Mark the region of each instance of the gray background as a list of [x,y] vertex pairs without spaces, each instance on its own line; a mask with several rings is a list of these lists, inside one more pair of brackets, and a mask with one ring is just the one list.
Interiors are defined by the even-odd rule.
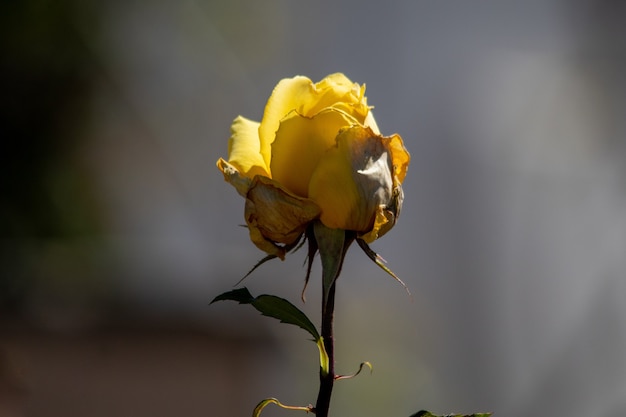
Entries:
[[[367,95],[383,134],[400,133],[412,156],[401,219],[391,232],[372,245],[412,290],[413,300],[355,247],[350,250],[338,288],[336,321],[338,372],[351,374],[364,359],[374,363],[374,373],[338,383],[330,412],[337,416],[408,416],[422,407],[438,413],[492,411],[498,416],[559,415],[626,415],[626,114],[626,10],[620,1],[354,1],[332,2],[270,1],[136,1],[103,3],[27,1],[4,7],[4,135],[3,170],[0,347],[0,414],[14,416],[248,416],[258,401],[269,396],[297,406],[314,402],[317,390],[317,353],[304,332],[259,316],[253,309],[229,303],[207,306],[212,297],[231,288],[263,255],[250,243],[243,223],[243,201],[215,168],[217,157],[226,156],[230,122],[239,114],[259,120],[266,100],[278,79],[302,73],[316,81],[337,70],[367,87]],[[289,299],[319,322],[320,267],[316,264],[304,305],[299,300],[304,278],[304,250],[261,266],[245,283],[254,294],[272,293]],[[289,414],[270,406],[264,417]]]

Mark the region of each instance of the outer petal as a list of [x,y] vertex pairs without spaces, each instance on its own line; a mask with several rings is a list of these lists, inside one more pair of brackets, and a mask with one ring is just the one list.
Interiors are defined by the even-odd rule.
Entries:
[[290,112],[299,108],[301,102],[310,100],[312,94],[313,86],[312,82],[309,78],[302,76],[297,76],[293,78],[281,80],[274,89],[266,105],[261,123],[259,127],[258,133],[261,145],[260,150],[267,166],[270,164],[271,152],[271,145],[274,140],[275,134],[278,129],[281,120]]
[[248,191],[245,208],[245,219],[250,231],[250,237],[255,245],[266,252],[284,258],[285,250],[280,244],[288,245],[294,243],[304,232],[308,223],[319,216],[320,210],[318,206],[310,200],[298,197],[290,193],[276,182],[266,177],[256,176],[252,182]]
[[304,117],[297,113],[293,113],[287,118],[282,121],[276,135],[276,139],[272,146],[272,157],[271,164],[272,178],[294,193],[302,197],[308,197],[309,182],[315,168],[327,150],[335,146],[337,133],[343,128],[357,123],[355,119],[343,112],[330,108],[322,111],[311,118]]
[[258,133],[259,123],[252,121],[239,115],[233,122],[231,126],[231,136],[228,143],[229,163],[238,169],[240,174],[253,179],[254,175],[261,175],[271,177],[268,163],[267,165],[261,154],[260,141]]
[[410,161],[410,155],[404,146],[402,139],[399,135],[395,134],[388,137],[384,137],[383,141],[386,147],[390,150],[394,173],[394,181],[401,183],[403,182],[407,172]]
[[381,134],[377,124],[374,118],[373,113],[370,108],[365,118],[361,123],[362,125],[370,128],[375,134],[379,135]]
[[377,211],[373,227],[370,231],[359,236],[363,240],[368,243],[370,243],[386,234],[395,224],[399,216],[401,210],[403,199],[403,193],[401,185],[398,185],[393,189],[391,202],[386,205],[380,205]]
[[225,180],[235,187],[237,191],[241,196],[246,197],[248,191],[252,182],[250,178],[244,176],[238,171],[236,167],[230,164],[221,158],[217,162],[217,166],[223,174]]
[[375,220],[382,224],[386,223],[385,217],[377,215],[392,199],[394,184],[391,154],[385,143],[385,138],[374,134],[371,129],[360,126],[354,126],[342,131],[337,138],[337,147],[328,151],[317,167],[311,179],[308,196],[321,207],[322,213],[320,219],[326,226],[361,232],[369,232],[375,224]]

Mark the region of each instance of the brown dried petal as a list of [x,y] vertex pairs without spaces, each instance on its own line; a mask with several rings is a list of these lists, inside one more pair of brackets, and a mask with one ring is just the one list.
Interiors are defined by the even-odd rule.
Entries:
[[289,245],[298,240],[310,222],[319,216],[321,210],[313,201],[293,195],[287,191],[276,182],[266,177],[258,176],[253,179],[247,194],[245,209],[245,218],[250,231],[251,240],[261,249],[268,253],[284,258],[284,250],[281,245]]

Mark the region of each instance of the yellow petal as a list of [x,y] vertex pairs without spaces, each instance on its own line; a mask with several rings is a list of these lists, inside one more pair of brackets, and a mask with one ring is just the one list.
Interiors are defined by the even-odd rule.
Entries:
[[311,221],[319,216],[320,210],[318,206],[310,200],[298,197],[290,193],[279,184],[267,177],[257,176],[252,182],[248,191],[245,208],[245,219],[250,231],[250,238],[258,247],[268,253],[278,256],[282,259],[284,255],[284,249],[278,244],[289,245],[297,241]]
[[367,104],[367,99],[365,95],[366,88],[365,84],[361,85],[351,82],[344,74],[336,73],[328,76],[323,80],[316,84],[315,88],[318,93],[317,102],[314,106],[303,110],[305,115],[311,115],[316,113],[327,107],[332,107],[343,111],[355,118],[362,125],[371,128],[375,133],[380,134],[379,130],[370,108]]
[[308,77],[298,76],[293,78],[281,80],[274,89],[266,105],[259,132],[261,147],[261,152],[267,165],[270,164],[272,142],[279,127],[280,121],[290,113],[295,112],[307,117],[312,117],[324,109],[332,107],[341,110],[355,118],[359,123],[367,125],[366,120],[371,123],[374,130],[378,134],[378,129],[373,118],[367,118],[370,113],[365,96],[365,87],[351,81],[344,75],[340,73],[332,74],[315,84]]
[[370,108],[365,118],[361,123],[362,125],[370,128],[375,134],[379,135],[381,134],[377,124],[374,118],[373,113]]
[[353,230],[363,229],[363,225],[355,225],[351,218],[361,198],[352,178],[350,162],[344,153],[337,148],[333,148],[326,153],[323,160],[321,160],[312,176],[309,188],[309,198],[316,202],[321,208],[320,219],[324,225],[330,228]]
[[266,105],[261,123],[258,132],[260,140],[260,150],[267,166],[270,164],[271,152],[271,145],[274,140],[275,134],[278,129],[280,121],[290,112],[298,109],[303,101],[308,101],[312,93],[313,85],[309,78],[302,76],[297,76],[293,78],[281,80],[274,89]]
[[358,84],[354,83],[347,77],[342,73],[334,73],[327,76],[322,80],[316,84],[316,87],[321,90],[328,89],[339,89],[343,88],[344,91],[348,91],[352,90],[356,88],[358,91],[359,87]]
[[337,134],[342,128],[357,123],[354,119],[343,112],[331,108],[322,111],[311,118],[304,117],[297,113],[293,113],[287,118],[282,121],[276,135],[276,139],[272,146],[271,170],[273,179],[283,185],[290,191],[302,197],[307,197],[311,176],[318,163],[327,150],[335,146]]
[[231,136],[228,143],[229,163],[235,167],[241,175],[252,178],[256,175],[271,176],[268,166],[263,158],[261,154],[259,134],[259,123],[252,121],[239,115],[233,122],[231,126]]
[[221,158],[217,162],[217,166],[223,174],[225,180],[235,187],[237,191],[241,196],[246,197],[249,188],[251,183],[251,179],[240,174],[236,167],[230,164]]
[[312,96],[304,103],[299,112],[307,116],[311,116],[319,112],[324,108],[333,107],[338,108],[358,119],[362,123],[361,117],[365,116],[367,112],[367,106],[364,95],[365,87],[351,81],[344,74],[336,73],[328,76],[314,85]]
[[388,137],[383,137],[384,143],[391,153],[391,157],[395,176],[399,183],[403,182],[407,172],[410,161],[410,155],[404,146],[402,139],[399,135],[395,134]]

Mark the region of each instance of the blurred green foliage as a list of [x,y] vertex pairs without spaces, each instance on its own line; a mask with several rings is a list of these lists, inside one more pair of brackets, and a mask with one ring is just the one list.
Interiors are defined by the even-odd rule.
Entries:
[[85,127],[89,121],[89,106],[92,83],[98,67],[85,37],[96,37],[98,32],[96,3],[65,0],[50,1],[40,0],[4,1],[0,3],[0,130],[0,308],[5,309],[18,304],[29,283],[29,271],[33,270],[31,248],[46,240],[68,239],[97,235],[100,229],[100,214],[95,199],[96,194],[88,166],[79,157]]

